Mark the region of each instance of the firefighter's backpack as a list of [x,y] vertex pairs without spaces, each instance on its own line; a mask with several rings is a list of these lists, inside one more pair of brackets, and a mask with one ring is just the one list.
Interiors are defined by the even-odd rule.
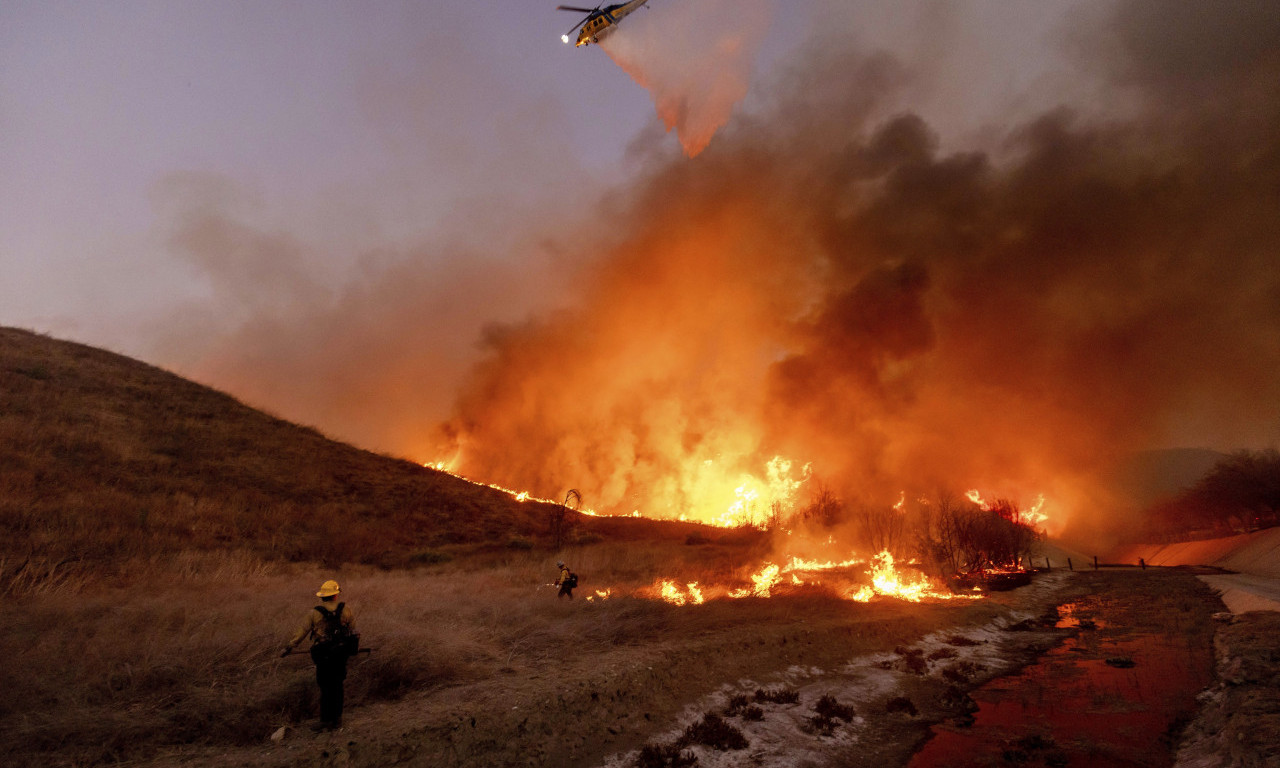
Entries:
[[570,572],[568,577],[565,583],[566,586],[572,589],[578,587],[578,577],[576,573]]
[[311,648],[311,655],[316,662],[354,656],[359,651],[359,634],[351,631],[350,626],[342,622],[342,613],[346,603],[338,603],[336,610],[331,611],[320,605],[316,606],[322,617],[322,621],[318,628],[316,641]]

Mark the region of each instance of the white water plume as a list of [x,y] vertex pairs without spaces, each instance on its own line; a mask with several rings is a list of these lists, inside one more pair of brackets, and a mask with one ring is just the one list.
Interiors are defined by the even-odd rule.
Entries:
[[675,130],[686,156],[695,156],[707,147],[717,130],[728,122],[735,105],[747,94],[754,59],[772,18],[772,0],[688,0],[647,6],[627,18],[615,31],[599,43],[612,59],[652,96],[657,113],[668,131]]

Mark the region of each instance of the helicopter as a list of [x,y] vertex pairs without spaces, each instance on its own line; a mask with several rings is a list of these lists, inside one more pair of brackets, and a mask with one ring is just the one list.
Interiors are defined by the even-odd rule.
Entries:
[[600,39],[611,32],[623,18],[643,6],[648,0],[629,0],[631,1],[605,6],[601,4],[592,9],[561,5],[556,8],[560,10],[587,13],[586,17],[562,36],[562,41],[567,44],[570,40],[569,35],[581,27],[574,47],[586,46],[591,43],[599,43]]

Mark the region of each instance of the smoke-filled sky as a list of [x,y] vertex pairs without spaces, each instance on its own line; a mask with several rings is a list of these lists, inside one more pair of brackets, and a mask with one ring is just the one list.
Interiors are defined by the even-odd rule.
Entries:
[[808,472],[846,498],[872,501],[970,486],[1025,499],[1040,493],[1076,512],[1099,502],[1087,479],[1126,451],[1165,446],[1266,447],[1280,435],[1280,5],[1260,0],[1220,4],[1143,0],[1009,2],[1005,0],[652,0],[600,46],[575,50],[557,40],[577,19],[546,4],[500,0],[440,0],[431,3],[227,2],[4,3],[0,20],[0,322],[108,347],[169,368],[359,445],[421,460],[450,460],[467,475],[554,496],[573,486],[596,508],[713,517],[748,478],[781,487]]

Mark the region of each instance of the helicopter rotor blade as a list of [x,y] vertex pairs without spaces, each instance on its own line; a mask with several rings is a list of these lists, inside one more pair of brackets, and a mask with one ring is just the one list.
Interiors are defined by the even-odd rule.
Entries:
[[592,13],[600,8],[591,9],[561,5],[557,6],[557,10],[587,13]]

